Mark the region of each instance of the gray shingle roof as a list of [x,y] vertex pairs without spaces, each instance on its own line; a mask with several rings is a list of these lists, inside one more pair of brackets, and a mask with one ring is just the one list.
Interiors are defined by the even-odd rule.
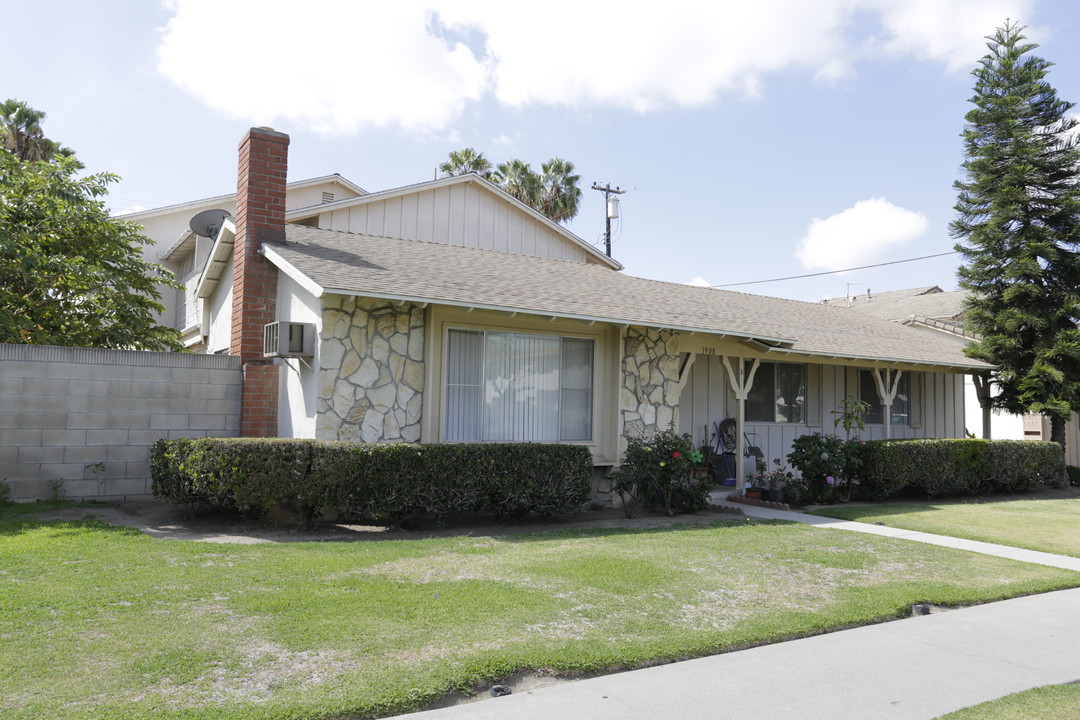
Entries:
[[605,267],[473,248],[365,235],[287,225],[287,242],[267,248],[327,292],[407,299],[426,302],[688,330],[772,341],[785,341],[785,347],[795,353],[980,369],[989,366],[964,356],[958,344],[907,327],[837,307],[638,278]]
[[827,305],[848,308],[872,315],[881,319],[899,321],[914,316],[942,320],[955,320],[963,314],[963,303],[967,296],[967,291],[957,291],[943,292],[936,286],[924,287],[875,293],[871,293],[869,298],[864,294],[858,294],[850,298],[833,298],[822,302]]

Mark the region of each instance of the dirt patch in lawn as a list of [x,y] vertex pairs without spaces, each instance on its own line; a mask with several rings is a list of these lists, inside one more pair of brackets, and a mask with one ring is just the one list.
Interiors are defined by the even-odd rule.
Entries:
[[633,519],[626,518],[621,509],[589,510],[553,518],[529,517],[513,522],[501,522],[491,516],[464,516],[451,518],[441,524],[433,518],[415,518],[401,525],[370,525],[322,520],[314,531],[301,531],[295,514],[284,511],[273,512],[260,519],[246,519],[232,513],[216,512],[194,512],[188,507],[152,499],[111,503],[86,503],[40,513],[40,519],[73,521],[93,519],[120,526],[131,527],[154,537],[165,539],[241,544],[296,542],[344,542],[458,536],[502,536],[519,533],[588,528],[654,528],[685,524],[703,524],[721,520],[739,521],[744,517],[739,509],[715,507],[694,514],[669,517],[661,513],[638,512]]

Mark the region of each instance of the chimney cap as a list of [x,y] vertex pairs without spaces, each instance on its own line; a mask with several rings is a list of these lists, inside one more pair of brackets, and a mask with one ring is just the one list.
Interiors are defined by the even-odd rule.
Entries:
[[255,135],[276,137],[289,141],[289,135],[275,130],[267,126],[259,126],[257,127],[251,127],[247,133],[245,133],[243,140]]

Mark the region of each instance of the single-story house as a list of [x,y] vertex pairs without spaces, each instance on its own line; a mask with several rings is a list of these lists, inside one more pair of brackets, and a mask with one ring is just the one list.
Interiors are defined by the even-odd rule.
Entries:
[[[963,346],[972,342],[978,337],[964,325],[965,302],[969,294],[967,290],[943,291],[938,285],[881,292],[867,292],[840,298],[831,298],[821,302],[828,305],[842,307],[951,339]],[[965,411],[967,431],[972,436],[1002,439],[1050,440],[1050,420],[1044,416],[1036,414],[1015,415],[1001,410],[988,410],[980,400],[980,392],[989,392],[988,388],[978,375],[968,375],[965,381]],[[1080,465],[1080,418],[1075,413],[1072,420],[1066,424],[1066,459],[1069,464]]]
[[[165,264],[181,272],[186,286],[169,307],[192,349],[244,357],[242,434],[377,442],[531,441],[580,443],[589,447],[598,470],[618,465],[628,437],[647,436],[670,427],[692,434],[698,444],[710,443],[715,422],[736,419],[738,442],[761,447],[766,459],[785,457],[797,435],[834,430],[835,411],[848,396],[860,396],[873,405],[865,438],[964,436],[964,376],[992,368],[966,356],[954,340],[837,307],[650,280],[626,275],[616,261],[476,175],[456,176],[372,194],[335,175],[295,185],[286,183],[288,135],[254,127],[241,141],[237,195],[129,216],[145,225]],[[161,233],[215,202],[225,210],[216,226]]]

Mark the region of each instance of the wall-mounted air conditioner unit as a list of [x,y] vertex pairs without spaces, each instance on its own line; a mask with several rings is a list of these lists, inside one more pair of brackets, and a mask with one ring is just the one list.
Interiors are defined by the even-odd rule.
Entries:
[[315,325],[311,323],[303,323],[280,321],[264,325],[264,357],[313,357],[316,337]]

